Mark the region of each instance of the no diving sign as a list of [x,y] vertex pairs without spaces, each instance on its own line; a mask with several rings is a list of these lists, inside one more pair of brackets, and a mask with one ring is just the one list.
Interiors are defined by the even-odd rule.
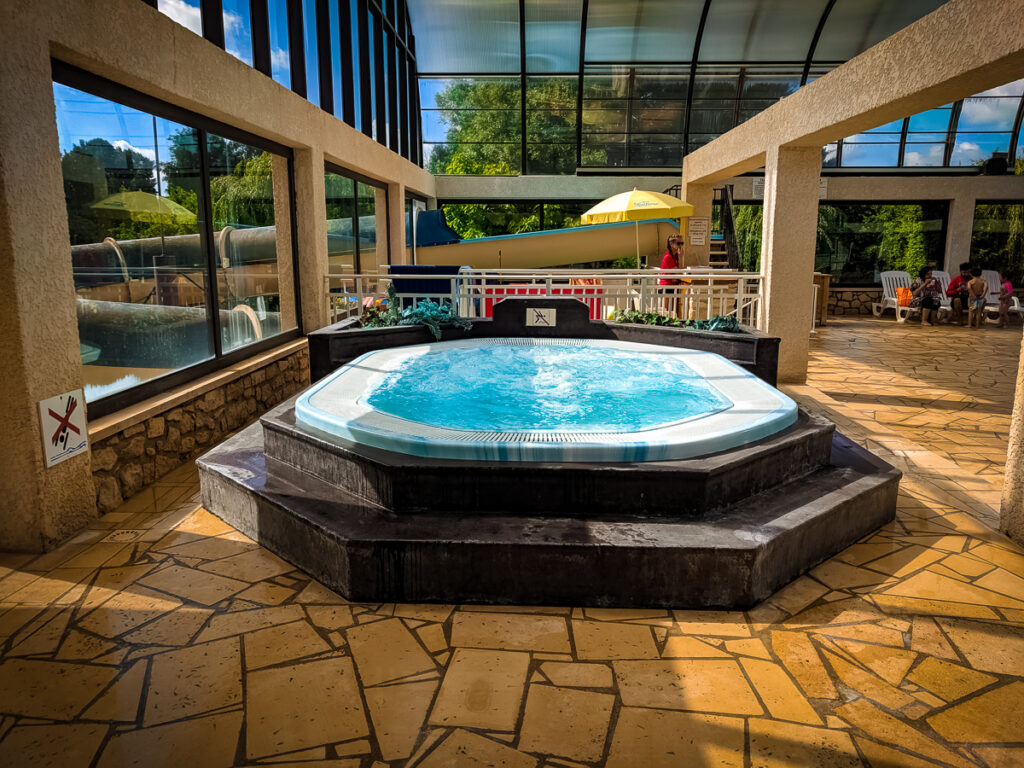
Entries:
[[47,467],[51,467],[64,460],[87,450],[87,434],[84,397],[81,388],[39,402],[44,452]]

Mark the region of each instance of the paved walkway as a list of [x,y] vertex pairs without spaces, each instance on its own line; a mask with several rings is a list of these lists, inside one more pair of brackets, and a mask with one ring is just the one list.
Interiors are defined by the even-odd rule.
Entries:
[[1021,331],[905,327],[873,320],[838,321],[816,335],[809,384],[789,390],[806,406],[832,415],[843,430],[905,470],[898,519],[744,613],[564,608],[350,604],[197,507],[195,470],[184,466],[57,550],[40,557],[0,554],[0,765],[9,766],[332,766],[663,766],[1024,766],[1024,551],[984,524],[995,519]]

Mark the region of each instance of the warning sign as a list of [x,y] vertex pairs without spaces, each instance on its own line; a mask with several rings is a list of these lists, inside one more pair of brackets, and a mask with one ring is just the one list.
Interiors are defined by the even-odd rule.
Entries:
[[64,460],[87,450],[87,434],[84,397],[81,389],[59,395],[39,402],[44,452],[47,467],[51,467]]

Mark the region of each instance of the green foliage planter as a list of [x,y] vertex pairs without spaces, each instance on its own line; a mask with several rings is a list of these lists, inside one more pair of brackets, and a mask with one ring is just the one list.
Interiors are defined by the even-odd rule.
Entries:
[[731,333],[741,333],[740,325],[735,317],[729,316],[716,315],[707,320],[684,320],[655,313],[646,313],[635,311],[618,310],[614,318],[615,323],[627,323],[680,328],[701,331],[711,331]]
[[441,340],[441,327],[450,325],[463,330],[468,330],[473,326],[470,321],[459,316],[453,306],[447,302],[441,304],[431,299],[419,300],[415,306],[402,307],[393,284],[388,287],[387,300],[384,305],[371,308],[364,313],[362,321],[362,328],[377,328],[420,325],[426,327],[437,341]]

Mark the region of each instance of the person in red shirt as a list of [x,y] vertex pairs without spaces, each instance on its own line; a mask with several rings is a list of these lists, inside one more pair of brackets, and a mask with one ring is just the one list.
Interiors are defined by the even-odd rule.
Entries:
[[[676,270],[680,268],[680,261],[682,253],[683,240],[680,235],[670,235],[667,240],[667,249],[662,259],[661,270]],[[669,311],[675,311],[676,317],[681,317],[681,296],[677,295],[674,301],[666,297],[665,309]],[[659,286],[677,286],[682,282],[674,277],[661,277],[658,282]],[[669,294],[677,292],[675,288],[663,288],[663,292]]]
[[951,299],[954,322],[960,325],[965,325],[965,312],[968,306],[968,289],[967,284],[972,278],[970,262],[960,263],[960,273],[952,279],[946,292],[947,297]]

